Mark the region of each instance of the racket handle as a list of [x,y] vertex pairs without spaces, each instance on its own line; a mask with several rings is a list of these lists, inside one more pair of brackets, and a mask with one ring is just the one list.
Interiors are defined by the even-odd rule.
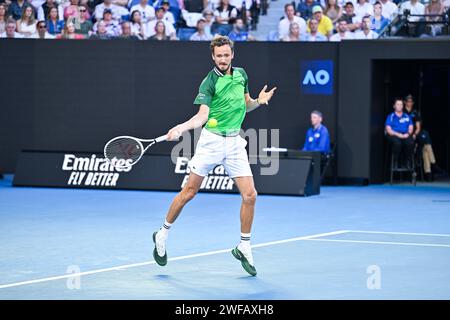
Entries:
[[161,136],[155,139],[155,140],[157,143],[160,142],[167,140],[167,135],[162,135],[164,136]]

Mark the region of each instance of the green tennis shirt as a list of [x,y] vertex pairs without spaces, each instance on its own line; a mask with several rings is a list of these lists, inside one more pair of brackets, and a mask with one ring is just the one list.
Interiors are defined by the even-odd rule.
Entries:
[[205,104],[210,108],[209,113],[208,120],[213,119],[217,119],[217,126],[212,127],[207,123],[205,127],[211,132],[226,136],[232,136],[238,134],[241,128],[242,123],[245,117],[246,109],[245,94],[248,93],[248,78],[246,73],[243,68],[232,67],[232,75],[224,74],[215,67],[214,69],[209,72],[200,85],[198,94],[193,104]]

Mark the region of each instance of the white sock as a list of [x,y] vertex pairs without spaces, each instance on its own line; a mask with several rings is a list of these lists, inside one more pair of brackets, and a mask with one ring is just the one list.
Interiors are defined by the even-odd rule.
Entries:
[[160,230],[158,231],[160,232],[162,236],[167,237],[170,229],[172,225],[172,223],[167,222],[167,221],[166,219],[162,226]]
[[250,246],[250,243],[251,233],[241,233],[241,239],[240,244],[244,246]]

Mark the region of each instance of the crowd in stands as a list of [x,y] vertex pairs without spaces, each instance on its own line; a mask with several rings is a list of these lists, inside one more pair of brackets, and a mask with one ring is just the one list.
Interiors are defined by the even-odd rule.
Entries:
[[[175,40],[209,41],[215,34],[228,35],[233,41],[246,41],[257,40],[249,33],[257,28],[260,15],[267,14],[269,0],[0,0],[0,38],[81,39],[102,39]],[[450,5],[450,0],[431,0],[425,5],[418,0],[410,0],[399,3],[388,0],[301,0],[297,4],[293,1],[286,3],[284,16],[280,20],[278,28],[267,40],[296,41],[340,41],[344,39],[375,39],[400,11],[408,10],[413,14],[442,14]],[[427,32],[435,36],[442,31],[442,25],[432,24]],[[438,17],[426,17],[428,22]],[[410,16],[411,21],[420,17]]]
[[[443,16],[428,17],[427,14],[441,15],[450,8],[450,0],[431,0],[425,5],[418,0],[399,1],[385,0],[304,0],[295,7],[295,2],[285,4],[285,16],[279,21],[278,31],[269,36],[269,40],[294,41],[332,41],[337,42],[350,39],[377,39],[382,32],[388,27],[398,14],[403,14],[406,10],[413,16],[409,16],[408,21],[439,21]],[[435,36],[442,33],[443,24],[436,23],[427,25],[427,35]],[[425,15],[423,18],[415,15]]]
[[142,40],[187,40],[208,41],[217,33],[227,35],[239,41],[253,40],[247,30],[256,30],[259,14],[266,14],[267,10],[261,10],[261,1],[264,5],[268,0],[0,0],[0,38],[85,39],[109,39],[116,38]]

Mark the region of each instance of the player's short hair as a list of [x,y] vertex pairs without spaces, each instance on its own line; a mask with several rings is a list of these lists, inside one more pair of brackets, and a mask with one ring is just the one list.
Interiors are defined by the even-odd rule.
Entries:
[[408,94],[404,99],[405,102],[409,100],[410,100],[414,101],[414,97],[410,94]]
[[322,118],[323,118],[323,116],[322,112],[318,111],[319,110],[315,110],[310,113],[313,114],[314,114]]
[[230,40],[228,36],[223,36],[219,34],[215,36],[214,37],[210,44],[210,46],[212,54],[214,54],[214,48],[216,47],[220,47],[225,45],[229,45],[231,49],[232,53],[234,50],[234,44],[232,40]]

